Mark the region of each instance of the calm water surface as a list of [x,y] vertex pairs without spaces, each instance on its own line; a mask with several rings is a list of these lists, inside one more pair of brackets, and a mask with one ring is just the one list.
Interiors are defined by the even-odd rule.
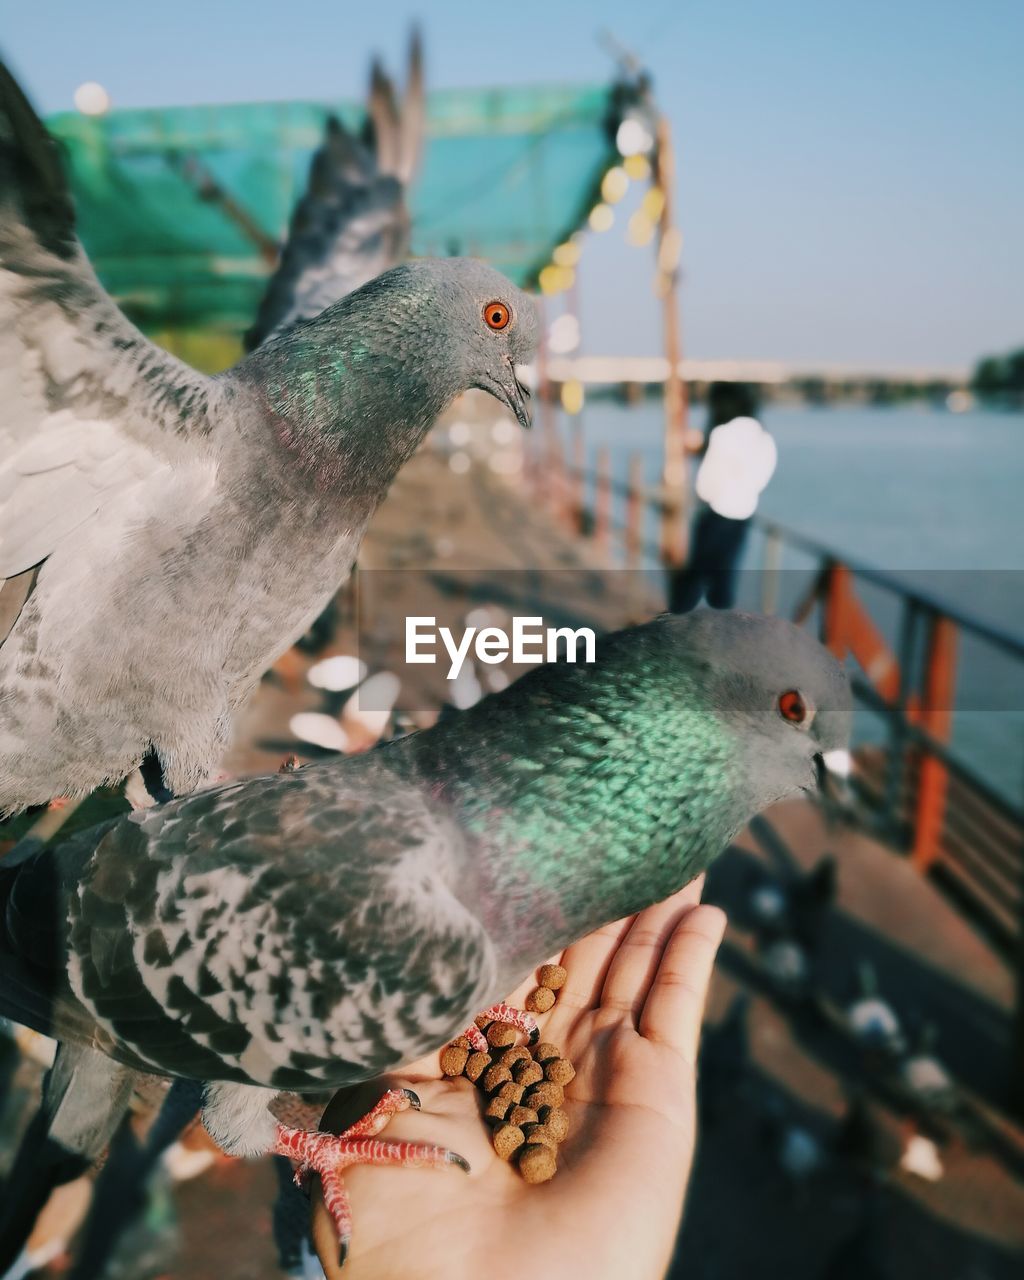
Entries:
[[[760,513],[863,564],[896,572],[904,580],[948,603],[1024,638],[1024,415],[982,412],[955,414],[926,408],[802,407],[767,405],[761,417],[779,447],[779,467],[761,502]],[[989,646],[967,640],[961,645],[953,745],[1003,792],[1020,803],[1024,795],[1024,664],[1011,662]],[[590,466],[597,446],[608,445],[616,478],[625,478],[628,456],[637,450],[644,457],[646,480],[654,484],[660,468],[663,416],[657,401],[630,408],[602,401],[588,404],[581,421]],[[898,613],[887,593],[867,588],[862,597],[895,639]],[[787,552],[782,595],[793,598],[811,563],[806,557]],[[761,563],[762,541],[755,536],[748,547],[745,567],[755,571]],[[858,728],[861,738],[878,737],[882,727],[864,715]],[[756,603],[758,588],[753,571],[745,581],[744,595]],[[697,404],[691,415],[695,426],[705,427],[704,408]],[[646,535],[655,541],[653,524]]]

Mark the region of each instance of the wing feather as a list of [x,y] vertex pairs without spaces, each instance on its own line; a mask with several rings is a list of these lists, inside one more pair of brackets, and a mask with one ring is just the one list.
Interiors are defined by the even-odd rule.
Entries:
[[366,757],[341,771],[336,763],[206,791],[75,837],[6,875],[0,862],[0,1014],[42,1002],[53,1010],[49,1023],[61,1023],[128,1066],[170,1074],[301,1089],[355,1082],[422,1055],[463,1026],[495,981],[496,960],[485,931],[463,902],[468,860],[463,835],[450,818],[432,808],[418,789]]
[[334,115],[326,120],[324,141],[312,159],[307,187],[294,212],[280,262],[267,287],[255,323],[245,337],[250,351],[273,335],[315,315],[409,256],[410,224],[406,196],[422,147],[424,113],[422,65],[419,37],[413,37],[406,92],[400,109],[393,86],[376,62],[371,75],[367,125],[360,138],[354,137]]
[[208,433],[214,383],[152,345],[130,323],[99,284],[75,235],[73,208],[57,148],[6,67],[0,64],[0,580],[9,579],[37,565],[111,500],[187,455],[193,437]]

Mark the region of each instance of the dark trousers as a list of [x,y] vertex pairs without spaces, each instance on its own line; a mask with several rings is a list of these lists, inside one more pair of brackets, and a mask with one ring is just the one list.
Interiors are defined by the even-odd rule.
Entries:
[[720,516],[708,507],[703,507],[695,522],[689,559],[685,566],[670,573],[668,582],[669,610],[675,613],[686,613],[695,607],[705,595],[707,602],[712,608],[725,609],[734,607],[739,564],[750,525],[750,519],[736,520]]

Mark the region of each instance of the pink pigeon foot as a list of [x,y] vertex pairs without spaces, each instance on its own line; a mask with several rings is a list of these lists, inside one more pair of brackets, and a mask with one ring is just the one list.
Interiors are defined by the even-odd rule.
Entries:
[[[480,1020],[504,1022],[511,1025],[527,1036],[530,1044],[535,1044],[539,1037],[539,1030],[536,1020],[530,1013],[503,1003],[492,1006],[479,1015]],[[485,1037],[478,1026],[474,1024],[467,1028],[462,1034],[476,1051],[488,1052],[488,1045]]]
[[470,1166],[463,1157],[444,1147],[406,1142],[388,1142],[376,1138],[393,1116],[409,1108],[420,1109],[419,1098],[411,1090],[394,1089],[388,1091],[367,1114],[339,1135],[295,1129],[279,1123],[273,1154],[283,1155],[299,1163],[295,1180],[302,1187],[313,1172],[320,1175],[325,1204],[334,1225],[339,1245],[339,1265],[344,1265],[352,1232],[352,1214],[343,1179],[344,1170],[355,1164],[389,1165],[435,1168],[453,1164],[468,1173]]

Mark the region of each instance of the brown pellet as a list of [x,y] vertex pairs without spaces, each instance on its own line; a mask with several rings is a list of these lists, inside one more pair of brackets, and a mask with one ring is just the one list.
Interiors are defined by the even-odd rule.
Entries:
[[485,1119],[493,1123],[504,1121],[513,1104],[508,1100],[496,1095],[489,1100],[484,1112]]
[[544,1076],[544,1068],[538,1063],[530,1060],[515,1063],[512,1067],[513,1078],[519,1083],[527,1087],[540,1082]]
[[523,1101],[525,1105],[538,1109],[545,1105],[560,1107],[564,1099],[564,1091],[561,1085],[554,1082],[545,1081],[532,1087],[525,1093]]
[[500,1085],[493,1096],[499,1096],[510,1101],[514,1105],[519,1104],[523,1098],[525,1090],[523,1086],[513,1081],[509,1081]]
[[554,1134],[559,1143],[563,1142],[568,1135],[569,1127],[569,1122],[567,1113],[559,1107],[542,1106],[537,1114],[539,1120],[548,1130]]
[[520,1061],[532,1063],[532,1059],[529,1051],[527,1047],[523,1045],[515,1045],[505,1050],[497,1059],[498,1063],[513,1069],[516,1062]]
[[525,1123],[522,1127],[527,1141],[531,1143],[542,1143],[553,1150],[557,1150],[558,1142],[553,1132],[545,1126],[539,1123]]
[[488,1067],[481,1078],[481,1086],[488,1093],[498,1088],[503,1084],[512,1080],[511,1071],[506,1067],[494,1064]]
[[500,1022],[494,1022],[487,1028],[486,1037],[489,1045],[496,1048],[504,1048],[513,1044],[516,1040],[517,1032],[515,1028],[509,1024]]
[[539,1120],[538,1112],[522,1105],[515,1105],[511,1109],[506,1118],[512,1125],[521,1126],[527,1124],[536,1124]]
[[461,1035],[451,1042],[454,1047],[472,1049],[472,1044],[469,1038],[465,1035]]
[[481,1013],[474,1020],[475,1024],[481,1031],[485,1031],[490,1026],[491,1020]]
[[575,1069],[567,1059],[556,1059],[545,1063],[544,1074],[546,1079],[559,1085],[564,1086],[571,1082],[575,1076]]
[[540,985],[555,991],[560,990],[564,985],[568,976],[567,971],[562,965],[548,964],[541,967],[538,974],[538,981]]
[[453,1044],[448,1046],[442,1051],[440,1062],[442,1072],[445,1076],[454,1077],[461,1075],[467,1064],[470,1055],[467,1048]]
[[553,1177],[556,1170],[556,1156],[554,1150],[541,1143],[526,1143],[520,1150],[518,1161],[518,1168],[525,1181],[531,1184],[543,1183]]
[[522,1130],[513,1123],[502,1123],[494,1130],[492,1139],[494,1150],[502,1160],[509,1160],[513,1155],[525,1142],[525,1137]]
[[542,1042],[533,1048],[533,1056],[536,1062],[543,1064],[552,1059],[561,1057],[561,1053],[560,1049],[552,1044],[546,1042]]
[[480,1077],[491,1065],[492,1060],[489,1054],[479,1051],[470,1055],[464,1069],[465,1076],[475,1083]]
[[528,995],[525,1002],[525,1008],[532,1013],[545,1013],[553,1007],[556,998],[554,992],[548,988],[542,986],[537,988]]

